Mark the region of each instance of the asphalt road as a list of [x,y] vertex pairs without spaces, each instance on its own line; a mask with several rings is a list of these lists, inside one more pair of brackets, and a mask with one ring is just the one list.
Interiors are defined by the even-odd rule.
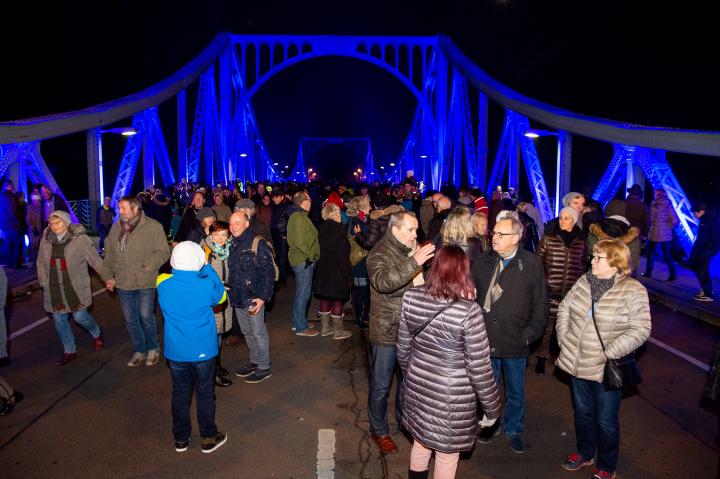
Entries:
[[[131,349],[116,298],[104,291],[96,295],[92,312],[104,330],[106,349],[96,354],[89,334],[75,327],[79,359],[61,368],[53,364],[62,351],[51,320],[36,325],[10,341],[12,365],[0,369],[0,373],[27,397],[11,415],[0,418],[0,479],[29,478],[296,478],[333,477],[325,473],[318,474],[318,430],[335,438],[334,450],[324,443],[320,455],[334,457],[334,478],[406,478],[411,442],[397,430],[391,413],[391,427],[401,452],[390,457],[381,456],[369,438],[367,414],[367,345],[365,337],[352,325],[353,337],[344,341],[293,336],[290,325],[292,282],[278,294],[267,320],[270,334],[273,378],[252,386],[238,379],[231,387],[217,389],[217,424],[230,435],[227,445],[210,455],[201,454],[195,425],[189,452],[175,453],[170,428],[170,375],[163,361],[155,367],[126,368]],[[625,478],[685,477],[695,479],[718,477],[717,417],[699,405],[705,372],[699,367],[660,346],[668,345],[703,363],[709,361],[719,331],[659,306],[653,306],[653,343],[648,343],[639,363],[646,379],[636,395],[625,398],[621,407],[621,445],[618,476]],[[526,454],[512,454],[503,436],[462,456],[458,478],[587,478],[590,471],[569,473],[558,466],[566,454],[574,450],[573,410],[568,382],[558,374],[536,376],[530,367],[527,374]],[[44,318],[40,291],[12,303],[8,310],[10,334],[16,333]],[[243,345],[223,348],[223,364],[232,371],[247,360],[247,348]]]

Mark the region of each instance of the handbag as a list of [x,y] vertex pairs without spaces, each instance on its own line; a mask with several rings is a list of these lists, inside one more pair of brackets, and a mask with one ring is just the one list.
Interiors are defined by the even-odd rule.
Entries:
[[[368,256],[368,251],[360,246],[357,242],[355,236],[348,234],[348,240],[350,244],[350,253],[349,257],[351,266],[355,266]],[[348,232],[352,226],[352,222],[349,222],[349,225]]]
[[613,359],[607,358],[605,346],[596,324],[594,311],[595,307],[595,303],[593,300],[591,311],[594,326],[604,354],[606,355],[606,362],[604,368],[603,381],[603,385],[606,391],[615,391],[633,387],[641,383],[643,379],[636,363],[634,351],[624,357],[617,359]]

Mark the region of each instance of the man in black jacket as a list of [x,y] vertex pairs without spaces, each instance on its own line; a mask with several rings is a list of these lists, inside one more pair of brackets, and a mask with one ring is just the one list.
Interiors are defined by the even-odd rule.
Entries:
[[[491,359],[494,375],[499,384],[501,374],[505,382],[506,405],[505,409],[504,428],[512,450],[517,453],[524,452],[523,435],[525,372],[529,351],[529,345],[542,336],[548,314],[548,298],[542,262],[537,256],[520,247],[522,235],[522,225],[516,213],[507,211],[495,225],[492,236],[493,249],[484,254],[473,263],[472,272],[477,292],[477,302],[482,306],[491,352]],[[497,424],[482,430],[479,437],[480,442],[488,442],[500,431]]]
[[714,302],[712,284],[712,280],[710,274],[710,263],[712,259],[720,250],[720,226],[717,213],[712,208],[708,208],[705,203],[698,203],[691,209],[700,222],[697,233],[697,236],[689,257],[689,264],[696,275],[702,289],[693,299],[697,301],[706,302]]

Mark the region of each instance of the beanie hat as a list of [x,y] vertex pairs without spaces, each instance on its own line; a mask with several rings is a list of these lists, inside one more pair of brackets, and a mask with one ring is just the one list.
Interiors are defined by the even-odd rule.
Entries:
[[561,216],[564,212],[570,215],[573,219],[575,224],[578,224],[579,214],[576,209],[569,206],[566,206],[560,210],[560,214]]
[[206,261],[205,253],[200,245],[191,241],[184,241],[177,244],[173,249],[170,261],[171,266],[173,269],[185,271],[199,271],[204,265]]
[[246,198],[242,198],[237,201],[234,208],[237,212],[237,210],[245,208],[254,210],[255,208],[255,203],[251,200]]
[[573,198],[575,198],[579,196],[583,196],[581,193],[577,192],[570,192],[563,196],[562,201],[563,206],[569,206]]
[[332,192],[328,197],[325,203],[332,203],[339,207],[341,210],[344,208],[344,204],[341,198],[338,193],[334,192]]
[[196,214],[196,219],[201,222],[204,218],[211,217],[216,218],[216,214],[215,211],[208,207],[202,207]]
[[69,213],[65,211],[61,210],[57,210],[50,213],[49,217],[56,216],[68,225],[72,224],[71,223],[71,219]]

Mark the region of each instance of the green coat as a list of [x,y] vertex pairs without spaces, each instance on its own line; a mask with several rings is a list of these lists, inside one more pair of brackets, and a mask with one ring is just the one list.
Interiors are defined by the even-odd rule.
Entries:
[[320,249],[318,239],[318,232],[310,219],[306,211],[297,211],[290,216],[287,227],[288,257],[290,265],[294,267],[303,264],[308,259],[316,261],[320,258]]
[[139,222],[128,238],[125,251],[118,251],[118,244],[121,231],[120,220],[116,221],[112,226],[105,242],[105,265],[110,275],[114,277],[116,287],[125,290],[133,290],[155,288],[159,268],[171,257],[166,235],[161,224],[153,219],[143,215]]

